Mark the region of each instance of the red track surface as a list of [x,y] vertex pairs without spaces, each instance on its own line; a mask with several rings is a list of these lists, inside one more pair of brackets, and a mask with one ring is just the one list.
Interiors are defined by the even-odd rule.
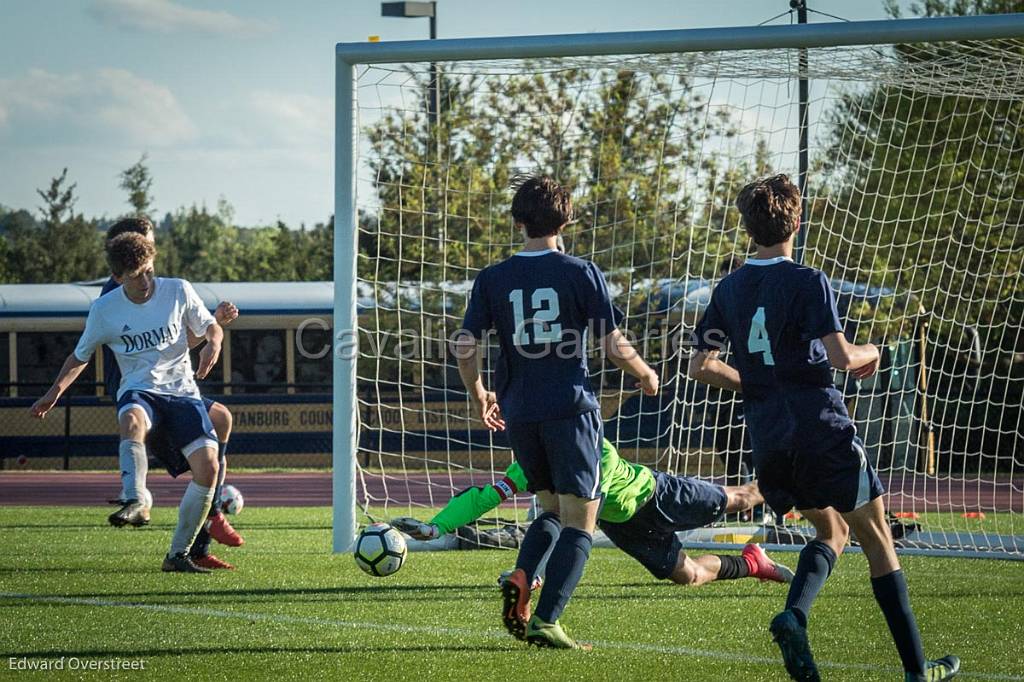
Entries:
[[[969,482],[927,480],[923,475],[882,477],[890,494],[887,504],[892,510],[938,511],[963,510],[1024,512],[1024,479]],[[0,472],[0,505],[100,505],[118,493],[120,481],[115,473],[45,472]],[[228,482],[242,489],[247,506],[328,506],[332,503],[330,474],[326,472],[280,473],[246,473],[234,474],[229,472]],[[368,474],[356,486],[361,499],[368,493],[372,505],[389,500],[393,504],[403,505],[409,503],[442,506],[452,493],[472,485],[486,484],[490,479],[485,475],[438,473],[429,475],[417,474],[404,478],[397,475],[380,476]],[[176,480],[161,472],[151,472],[148,483],[157,506],[176,506],[189,477],[184,476]]]

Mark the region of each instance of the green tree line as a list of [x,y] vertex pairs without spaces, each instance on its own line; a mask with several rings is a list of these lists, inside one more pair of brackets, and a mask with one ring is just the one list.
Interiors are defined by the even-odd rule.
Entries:
[[[194,281],[307,281],[330,280],[333,276],[333,219],[310,228],[293,229],[281,221],[270,227],[242,227],[235,225],[232,206],[222,199],[214,209],[195,205],[180,208],[153,222],[157,226],[158,272],[161,276],[181,277]],[[102,248],[107,228],[119,218],[88,218],[75,210],[77,188],[65,169],[37,192],[42,202],[36,212],[0,206],[0,283],[60,283],[95,280],[109,275]],[[130,210],[124,214],[152,217],[154,182],[144,156],[120,175],[120,186],[125,192]]]

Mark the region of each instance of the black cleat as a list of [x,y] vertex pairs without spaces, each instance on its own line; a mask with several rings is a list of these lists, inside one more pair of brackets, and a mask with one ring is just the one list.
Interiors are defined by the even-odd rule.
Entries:
[[212,573],[211,569],[205,568],[195,565],[189,557],[182,553],[179,553],[172,556],[168,554],[162,562],[161,570],[165,572],[206,573]]
[[915,675],[912,673],[906,673],[905,678],[906,682],[942,682],[950,679],[956,675],[960,669],[960,659],[956,656],[950,655],[939,659],[927,662],[925,673],[920,675]]
[[820,682],[820,677],[811,652],[807,636],[806,628],[802,626],[793,611],[788,609],[776,615],[769,626],[774,640],[780,648],[787,671],[792,679],[801,682]]
[[150,522],[150,513],[143,503],[136,500],[128,500],[122,508],[108,516],[108,522],[115,527],[122,527],[126,525],[131,525],[135,527],[147,526]]

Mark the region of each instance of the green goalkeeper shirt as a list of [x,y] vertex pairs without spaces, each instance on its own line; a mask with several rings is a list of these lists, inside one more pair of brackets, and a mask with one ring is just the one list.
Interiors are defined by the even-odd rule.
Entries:
[[[655,490],[655,479],[651,470],[645,466],[628,462],[620,457],[614,446],[606,438],[602,444],[601,467],[601,490],[605,498],[599,516],[600,520],[613,523],[622,523],[631,518],[639,508],[649,500]],[[527,488],[526,478],[520,465],[514,462],[506,471],[504,477],[493,485],[482,487],[472,487],[456,495],[430,522],[436,525],[442,534],[473,522],[487,512],[495,508],[504,500]]]

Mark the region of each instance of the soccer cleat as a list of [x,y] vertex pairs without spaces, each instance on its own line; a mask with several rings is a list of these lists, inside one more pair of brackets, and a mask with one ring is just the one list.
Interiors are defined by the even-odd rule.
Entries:
[[940,682],[948,680],[957,675],[960,669],[960,661],[958,657],[953,655],[949,655],[940,659],[927,662],[925,674],[917,675],[907,672],[905,678],[906,682]]
[[206,528],[210,536],[219,543],[231,547],[238,547],[244,545],[244,540],[230,524],[223,513],[218,512],[208,517],[206,524]]
[[770,559],[764,550],[757,544],[749,544],[744,547],[742,555],[747,563],[750,577],[755,577],[762,581],[770,581],[782,583],[791,583],[794,576],[793,572],[789,568]]
[[201,567],[196,565],[189,557],[182,553],[179,553],[172,556],[168,554],[164,559],[161,567],[161,571],[168,572],[201,573],[208,573],[212,572],[210,568]]
[[[544,583],[544,578],[538,574],[534,578],[530,588],[532,592],[541,589]],[[516,569],[507,569],[500,574],[497,581],[499,588],[503,585],[506,580]]]
[[108,516],[108,522],[115,527],[122,527],[126,525],[131,525],[135,527],[139,527],[144,526],[150,523],[150,511],[144,504],[136,500],[128,500],[119,510],[113,513]]
[[572,639],[566,634],[557,620],[553,623],[547,623],[534,616],[529,621],[526,628],[526,639],[529,644],[544,648],[572,649],[586,651],[590,651],[593,647],[588,644],[582,644]]
[[793,611],[787,609],[776,616],[769,625],[774,640],[780,648],[787,671],[792,679],[801,682],[820,682],[820,677],[810,649],[805,626],[801,625]]
[[515,569],[502,584],[503,606],[502,615],[504,624],[509,633],[520,640],[526,640],[527,624],[531,617],[530,592],[525,571],[521,569]]
[[199,557],[190,557],[193,564],[198,567],[210,569],[219,569],[234,570],[235,566],[211,554]]

